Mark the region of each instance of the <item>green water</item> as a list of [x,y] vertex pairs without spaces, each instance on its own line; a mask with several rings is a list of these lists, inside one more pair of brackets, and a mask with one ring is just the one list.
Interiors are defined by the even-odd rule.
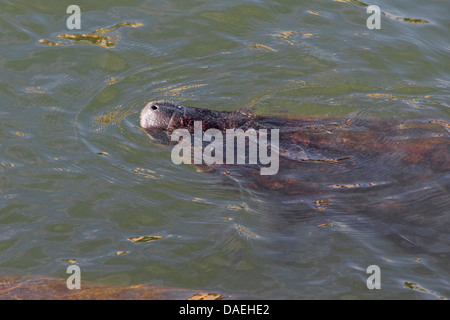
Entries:
[[[441,222],[413,232],[414,238],[389,230],[389,222],[375,224],[361,213],[358,225],[314,208],[285,212],[270,195],[263,197],[237,183],[222,184],[220,177],[199,172],[190,166],[176,166],[170,159],[170,151],[151,142],[139,126],[139,111],[151,100],[165,100],[217,110],[252,108],[256,114],[299,116],[349,116],[450,121],[448,98],[450,78],[449,1],[375,1],[382,11],[380,30],[366,28],[367,13],[363,2],[353,1],[174,1],[38,1],[0,0],[0,208],[0,275],[37,275],[66,278],[66,268],[74,262],[81,267],[82,279],[112,285],[150,284],[220,293],[234,298],[283,299],[429,299],[450,298],[450,227],[449,198],[430,193],[422,196],[436,200]],[[81,7],[81,30],[68,30],[66,8],[73,3]],[[368,290],[366,267],[379,264],[382,282],[380,290]],[[439,178],[440,189],[449,194],[449,172]],[[421,237],[434,236],[434,244],[423,249]],[[131,241],[139,236],[158,236],[147,241]]]

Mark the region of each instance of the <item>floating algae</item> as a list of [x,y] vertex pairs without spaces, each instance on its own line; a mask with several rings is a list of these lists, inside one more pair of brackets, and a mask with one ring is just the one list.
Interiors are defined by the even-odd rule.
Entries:
[[[117,43],[119,39],[119,35],[105,35],[115,31],[119,28],[123,26],[129,26],[134,28],[142,26],[144,24],[138,23],[123,22],[125,23],[120,23],[108,28],[100,28],[93,32],[85,34],[62,34],[57,36],[57,37],[77,42],[77,43],[90,44],[103,47],[104,48],[113,48]],[[41,42],[40,43],[53,46],[54,45],[63,45],[67,43],[62,42],[55,42],[48,40],[42,39],[38,41]]]

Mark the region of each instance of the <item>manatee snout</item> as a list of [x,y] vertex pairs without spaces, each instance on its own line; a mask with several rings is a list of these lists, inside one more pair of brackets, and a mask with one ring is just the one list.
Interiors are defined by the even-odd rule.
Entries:
[[142,128],[148,130],[157,129],[161,130],[167,129],[170,125],[172,118],[175,114],[182,113],[184,109],[184,107],[176,105],[172,103],[163,101],[154,101],[147,104],[141,112],[140,119],[140,124]]

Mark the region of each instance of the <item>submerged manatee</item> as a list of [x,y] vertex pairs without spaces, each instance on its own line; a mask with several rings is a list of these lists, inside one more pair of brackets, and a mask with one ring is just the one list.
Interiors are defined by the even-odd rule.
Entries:
[[[308,180],[309,187],[324,182],[328,186],[344,186],[354,184],[360,186],[372,186],[382,183],[388,183],[393,176],[398,176],[400,172],[410,173],[444,172],[450,169],[450,142],[448,129],[437,121],[419,122],[404,122],[369,119],[297,119],[277,117],[254,116],[241,112],[224,112],[183,106],[163,101],[149,102],[142,111],[140,121],[141,127],[146,130],[150,137],[162,144],[176,144],[170,140],[172,133],[177,129],[186,129],[193,133],[195,121],[201,121],[202,130],[215,129],[224,132],[228,129],[256,129],[279,130],[279,145],[280,171],[272,177],[258,177],[259,184],[272,189],[284,189],[290,193],[303,193],[305,184]],[[245,170],[251,176],[258,172],[254,166],[247,165]],[[232,165],[219,164],[224,168]]]
[[[178,142],[171,141],[171,136],[176,129],[186,129],[193,133],[195,121],[201,121],[203,130],[214,128],[221,131],[228,129],[279,129],[279,171],[273,175],[261,175],[261,164],[251,165],[219,164],[207,166],[240,183],[267,199],[268,195],[277,202],[276,208],[281,211],[307,212],[305,210],[320,210],[335,214],[362,213],[366,216],[385,216],[403,224],[403,216],[408,214],[408,221],[421,224],[425,216],[432,225],[442,226],[439,216],[447,214],[450,170],[450,136],[448,123],[434,120],[424,121],[406,121],[352,118],[336,119],[293,118],[285,117],[256,116],[238,111],[234,112],[218,111],[183,106],[163,101],[149,102],[141,112],[141,126],[155,142],[165,145],[173,145]],[[432,222],[431,216],[439,217]]]
[[[279,171],[273,175],[261,175],[261,164],[227,164],[199,165],[203,171],[206,167],[219,172],[224,179],[229,178],[243,186],[242,190],[256,196],[285,216],[315,216],[319,213],[324,217],[362,228],[369,227],[371,231],[376,229],[406,248],[424,247],[435,252],[450,252],[450,244],[442,240],[450,236],[450,218],[448,214],[450,182],[450,139],[449,124],[439,120],[418,121],[414,120],[406,121],[356,118],[326,119],[256,116],[238,111],[234,112],[217,111],[183,106],[163,101],[149,102],[141,112],[140,125],[156,143],[167,145],[175,145],[171,138],[176,129],[186,129],[193,133],[195,121],[201,121],[203,130],[214,128],[221,131],[228,129],[279,129]],[[368,224],[359,225],[363,221],[373,221]]]
[[[229,178],[242,185],[243,189],[255,194],[280,213],[316,217],[317,213],[360,229],[368,227],[372,230],[376,229],[409,250],[417,247],[435,252],[450,252],[450,244],[441,240],[450,237],[450,218],[448,214],[450,183],[450,139],[449,124],[441,120],[407,121],[353,118],[335,119],[300,118],[257,116],[242,112],[228,112],[189,107],[162,101],[149,102],[141,112],[140,125],[154,141],[163,145],[174,145],[179,142],[171,139],[176,129],[186,129],[193,133],[195,121],[201,121],[203,131],[213,128],[223,132],[228,129],[279,129],[279,171],[273,175],[261,175],[261,164],[231,164],[195,165],[203,171],[220,171],[222,178]],[[373,221],[368,225],[360,221]]]

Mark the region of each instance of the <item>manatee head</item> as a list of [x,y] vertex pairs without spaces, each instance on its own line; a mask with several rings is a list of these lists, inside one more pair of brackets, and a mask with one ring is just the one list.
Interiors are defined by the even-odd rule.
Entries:
[[174,104],[170,102],[162,101],[155,101],[147,104],[141,112],[140,119],[140,124],[143,129],[148,130],[165,130],[169,128],[174,119],[179,118],[184,115],[186,108],[182,106]]
[[142,128],[149,132],[166,131],[171,132],[177,129],[183,128],[193,132],[196,121],[201,121],[202,130],[206,130],[212,128],[220,130],[224,130],[228,128],[241,128],[244,124],[248,126],[251,120],[248,116],[238,112],[216,111],[203,108],[191,107],[178,105],[167,101],[155,101],[147,104],[141,112],[140,124]]

